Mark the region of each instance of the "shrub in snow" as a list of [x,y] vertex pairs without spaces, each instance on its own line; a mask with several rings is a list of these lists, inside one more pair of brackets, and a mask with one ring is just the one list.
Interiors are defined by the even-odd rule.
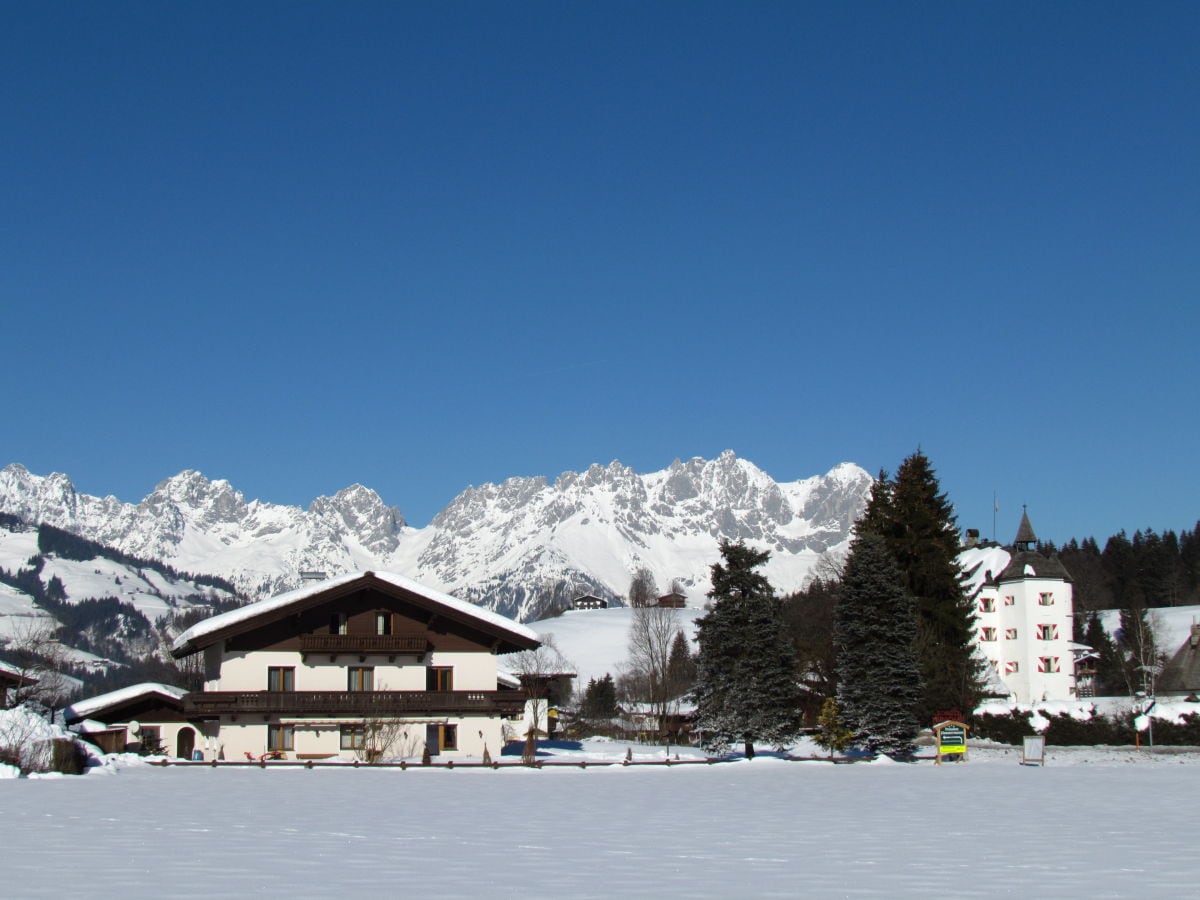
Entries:
[[77,742],[74,736],[59,726],[52,724],[36,710],[28,706],[20,706],[0,712],[0,764],[16,767],[23,774],[38,772],[56,771],[68,774],[80,774],[87,764],[88,754]]
[[1003,714],[976,714],[973,718],[972,737],[1004,744],[1017,745],[1021,744],[1024,737],[1033,735],[1037,733],[1030,722],[1030,712],[1015,709]]
[[[1135,743],[1135,730],[1132,718],[1127,712],[1110,715],[1099,715],[1093,707],[1085,715],[1014,709],[1004,714],[976,714],[973,721],[973,737],[1016,745],[1026,736],[1039,733],[1045,735],[1047,746],[1127,746]],[[1188,713],[1165,719],[1155,717],[1153,723],[1153,740],[1156,745],[1200,746],[1200,713]],[[1144,745],[1150,738],[1144,732],[1140,740]]]

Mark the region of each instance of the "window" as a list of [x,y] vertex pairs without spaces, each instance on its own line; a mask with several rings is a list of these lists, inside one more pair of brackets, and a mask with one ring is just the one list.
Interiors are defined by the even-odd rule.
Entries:
[[1015,596],[1008,595],[1004,597],[1004,606],[1009,607],[1015,605]]
[[268,751],[290,751],[294,749],[294,725],[270,724],[268,728],[268,738],[267,747]]
[[995,641],[997,632],[996,628],[992,627],[982,627],[980,631],[982,641]]
[[375,617],[375,631],[376,635],[388,635],[392,634],[392,617],[390,613],[382,611],[378,611]]
[[1018,630],[1015,628],[1007,628],[1005,631],[1005,640],[1016,640],[1018,637]]
[[426,726],[426,746],[431,755],[437,755],[444,751],[451,750],[457,750],[457,725],[451,724],[431,724]]
[[343,635],[347,634],[347,617],[345,613],[334,613],[330,618],[329,633],[335,635]]
[[1013,674],[1019,672],[1019,663],[1016,661],[1009,661],[1005,663],[1005,674]]
[[348,691],[373,691],[373,667],[350,667],[348,670]]
[[1036,626],[1037,630],[1037,638],[1040,640],[1058,640],[1058,630],[1057,625],[1047,624],[1041,624]]
[[431,667],[427,669],[427,680],[426,691],[453,691],[453,671],[452,667]]
[[161,731],[159,726],[142,725],[140,731],[140,742],[144,752],[155,754],[160,754],[164,752],[161,742]]
[[1041,657],[1038,663],[1038,671],[1045,673],[1058,673],[1060,670],[1058,657]]
[[980,611],[986,613],[995,612],[995,599],[990,597],[980,598]]
[[268,667],[268,685],[267,690],[274,692],[295,691],[294,679],[295,667]]
[[1039,605],[1046,606],[1054,605],[1054,598],[1053,593],[1047,592],[1039,593]]
[[340,749],[345,750],[360,750],[365,749],[366,743],[366,727],[363,725],[343,725],[340,730]]

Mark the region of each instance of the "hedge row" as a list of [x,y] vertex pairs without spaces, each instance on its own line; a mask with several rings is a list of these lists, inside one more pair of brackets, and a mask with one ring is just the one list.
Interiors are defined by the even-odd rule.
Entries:
[[[1085,720],[1074,719],[1065,713],[1050,715],[1041,713],[1050,723],[1043,732],[1047,745],[1131,745],[1135,743],[1135,731],[1131,716],[1109,717],[1093,713],[1092,718]],[[972,736],[1007,744],[1020,744],[1025,736],[1037,734],[1030,721],[1032,713],[1014,710],[1002,715],[978,714],[973,717]],[[1153,724],[1154,744],[1200,746],[1200,712],[1183,716],[1182,724],[1155,718]]]

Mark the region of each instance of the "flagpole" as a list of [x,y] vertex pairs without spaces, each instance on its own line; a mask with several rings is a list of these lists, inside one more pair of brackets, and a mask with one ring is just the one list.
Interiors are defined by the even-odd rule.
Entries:
[[993,499],[993,534],[992,539],[994,543],[996,540],[996,520],[998,509],[998,501],[996,492],[994,490]]

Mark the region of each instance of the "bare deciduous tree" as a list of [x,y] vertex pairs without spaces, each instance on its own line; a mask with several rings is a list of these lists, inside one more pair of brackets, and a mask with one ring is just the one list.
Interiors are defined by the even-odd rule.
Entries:
[[535,762],[537,734],[548,724],[549,694],[552,677],[573,671],[573,666],[557,648],[552,635],[545,635],[537,649],[520,651],[509,657],[508,668],[519,677],[526,699],[528,721],[522,760],[527,764]]
[[626,669],[632,688],[645,694],[641,699],[651,705],[654,713],[661,721],[666,714],[668,704],[676,698],[671,696],[669,672],[672,645],[680,628],[678,616],[673,608],[651,606],[635,608],[628,638]]
[[15,706],[30,701],[43,704],[54,710],[64,704],[73,690],[72,682],[64,673],[67,652],[55,637],[52,625],[45,621],[36,620],[18,624],[3,650],[7,662],[15,669],[19,684],[10,692],[10,703]]
[[658,596],[658,587],[653,574],[648,568],[640,567],[633,573],[629,590],[629,605],[635,608],[652,607],[656,603]]

